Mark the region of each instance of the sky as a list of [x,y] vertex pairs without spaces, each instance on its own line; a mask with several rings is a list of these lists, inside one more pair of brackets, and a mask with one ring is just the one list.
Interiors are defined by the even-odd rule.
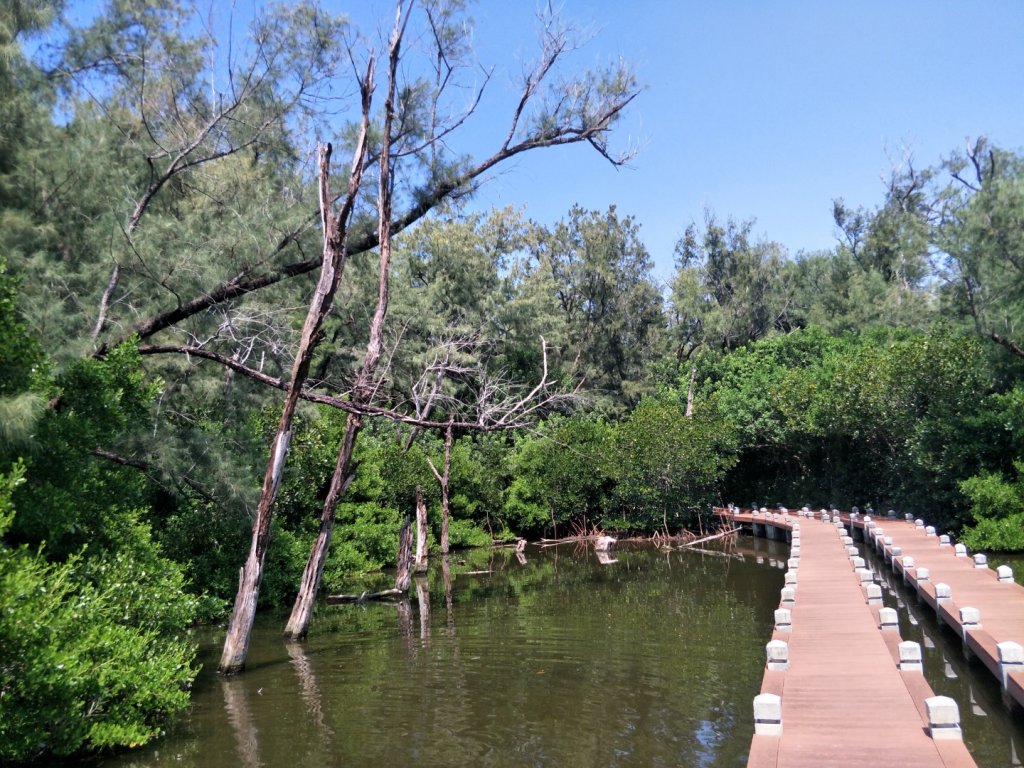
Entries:
[[[848,205],[872,208],[882,204],[888,172],[909,157],[917,167],[933,166],[981,134],[1008,149],[1024,150],[1024,2],[921,0],[835,2],[831,0],[685,0],[563,0],[562,13],[597,29],[597,35],[579,55],[585,65],[621,57],[634,63],[645,90],[632,107],[619,142],[638,142],[640,151],[628,168],[617,170],[581,146],[531,156],[497,178],[483,194],[497,205],[520,205],[537,220],[559,219],[574,202],[599,211],[614,203],[620,213],[634,216],[662,279],[672,275],[674,245],[690,223],[703,224],[706,209],[720,218],[755,219],[755,235],[782,243],[791,255],[835,246],[832,200],[842,197]],[[474,9],[482,45],[496,29],[509,30],[535,6],[529,3],[483,2]]]
[[[932,166],[982,134],[1006,149],[1024,150],[1024,1],[1015,0],[551,0],[564,17],[593,32],[592,40],[572,58],[581,68],[623,59],[633,63],[644,89],[617,130],[612,146],[639,150],[627,168],[615,168],[585,145],[531,152],[492,176],[479,195],[477,206],[515,206],[540,223],[551,224],[565,217],[574,203],[600,212],[615,204],[619,214],[633,216],[662,280],[672,276],[674,245],[689,224],[703,224],[706,209],[721,219],[755,220],[754,236],[781,243],[791,255],[835,246],[832,200],[842,197],[848,205],[873,208],[882,203],[888,172],[910,157],[917,168]],[[508,113],[512,80],[535,54],[537,0],[481,0],[470,7],[476,23],[475,42],[481,63],[495,65],[487,101],[466,142],[471,151],[490,146],[507,124],[490,118]],[[321,0],[322,7],[364,20],[377,17],[390,23],[392,3],[381,0]],[[235,9],[260,5],[258,0],[235,0]]]

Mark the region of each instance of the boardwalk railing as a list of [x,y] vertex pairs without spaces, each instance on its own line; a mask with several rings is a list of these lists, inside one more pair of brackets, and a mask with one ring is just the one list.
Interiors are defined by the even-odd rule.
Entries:
[[[924,677],[920,645],[900,639],[897,611],[883,605],[881,588],[853,541],[855,537],[871,545],[961,637],[966,649],[978,656],[1000,680],[1008,702],[1023,701],[1024,655],[1016,639],[1024,634],[1024,591],[1005,570],[990,571],[984,557],[967,558],[967,553],[916,520],[877,519],[833,511],[745,510],[731,508],[715,512],[761,536],[790,542],[791,549],[786,579],[775,615],[775,630],[766,647],[766,663],[761,691],[754,701],[755,729],[748,766],[808,766],[831,765],[970,766],[975,764],[961,741],[958,706],[953,699],[935,695]],[[968,602],[953,602],[954,590]],[[928,558],[931,570],[921,564]]]

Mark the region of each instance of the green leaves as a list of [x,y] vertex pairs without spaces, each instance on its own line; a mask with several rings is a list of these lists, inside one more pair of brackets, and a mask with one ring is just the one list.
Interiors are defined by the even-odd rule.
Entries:
[[[126,545],[118,554],[91,558],[84,553],[61,563],[49,563],[42,553],[0,544],[0,760],[27,761],[45,755],[68,755],[76,751],[142,744],[159,734],[167,717],[188,705],[188,689],[197,670],[193,666],[195,645],[185,633],[195,614],[195,600],[184,594],[181,574],[167,561],[160,558],[143,535],[136,550]],[[0,477],[0,536],[13,516],[10,495],[24,471],[17,467],[10,475]]]

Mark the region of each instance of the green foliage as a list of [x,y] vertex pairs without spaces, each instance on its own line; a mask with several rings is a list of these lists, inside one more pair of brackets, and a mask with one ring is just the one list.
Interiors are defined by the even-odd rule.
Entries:
[[766,336],[777,328],[785,328],[788,323],[786,315],[792,290],[788,284],[783,250],[778,244],[764,241],[750,242],[754,221],[738,224],[731,219],[724,225],[718,223],[712,213],[707,212],[703,234],[692,224],[676,246],[677,270],[672,286],[672,340],[678,360],[689,358],[697,348],[706,347],[719,351],[732,350]]
[[[115,554],[96,557],[78,554],[61,563],[49,563],[41,553],[0,544],[0,760],[29,760],[45,755],[68,755],[76,751],[142,744],[157,736],[168,717],[188,705],[188,688],[196,672],[192,664],[196,647],[183,630],[194,618],[195,602],[184,594],[181,572],[158,556],[140,528],[134,544]],[[0,536],[15,517],[10,497],[24,470],[17,466],[11,475],[0,477]]]
[[695,524],[699,515],[717,501],[717,485],[726,471],[735,461],[733,439],[722,419],[713,410],[700,408],[691,416],[687,416],[683,405],[674,398],[663,396],[659,398],[645,398],[616,431],[615,454],[618,460],[615,495],[618,514],[631,530],[651,531],[659,528],[667,534]]
[[1024,461],[1019,460],[1014,463],[1014,476],[1010,479],[1000,473],[985,472],[967,479],[960,483],[961,490],[970,501],[971,513],[975,522],[963,531],[960,538],[971,550],[1004,551],[1024,551]]
[[519,438],[509,459],[509,472],[511,479],[504,507],[505,524],[524,535],[542,532],[555,535],[568,533],[570,525],[575,524],[587,528],[598,521],[605,513],[613,484],[612,464],[607,457],[614,447],[613,429],[600,417],[580,415],[572,417],[551,419],[539,429],[537,435],[527,434]]

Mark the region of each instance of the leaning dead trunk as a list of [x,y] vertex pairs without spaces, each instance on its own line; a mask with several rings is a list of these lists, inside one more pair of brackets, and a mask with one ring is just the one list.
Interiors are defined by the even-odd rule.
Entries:
[[363,88],[363,126],[356,148],[346,197],[339,215],[335,217],[330,213],[331,195],[328,185],[331,153],[331,145],[319,146],[320,197],[323,231],[323,246],[321,272],[317,287],[311,300],[293,367],[289,388],[272,444],[253,527],[250,550],[240,575],[240,581],[228,627],[219,667],[220,673],[229,674],[240,672],[244,668],[258,597],[269,538],[272,513],[291,441],[294,413],[303,387],[306,381],[323,322],[331,308],[345,262],[347,226],[355,201],[365,162],[365,140],[369,117],[370,94],[372,90],[372,61]]
[[[351,400],[356,407],[368,405],[373,397],[376,376],[383,343],[384,325],[388,310],[391,245],[391,224],[393,189],[393,176],[391,164],[392,125],[395,113],[394,103],[401,37],[408,17],[403,15],[400,2],[389,50],[388,90],[384,108],[383,139],[381,146],[378,197],[379,286],[377,306],[371,324],[365,356],[352,389]],[[336,508],[341,496],[329,493],[322,510],[319,530],[305,567],[299,591],[285,631],[285,637],[299,639],[306,635],[329,548]],[[361,428],[361,420],[354,422],[350,419],[330,487],[343,489],[356,439]]]

